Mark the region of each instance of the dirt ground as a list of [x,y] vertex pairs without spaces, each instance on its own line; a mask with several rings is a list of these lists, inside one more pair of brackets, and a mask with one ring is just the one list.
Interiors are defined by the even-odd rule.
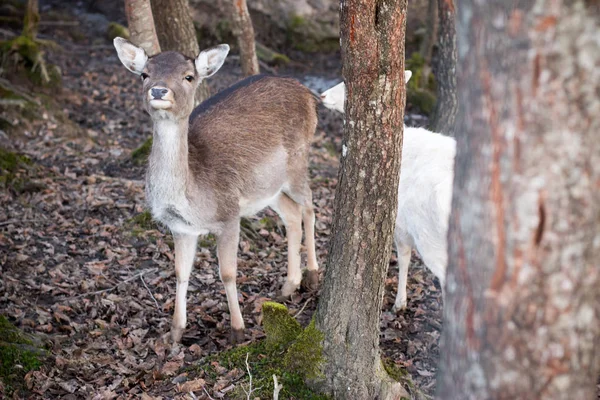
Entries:
[[[64,114],[79,127],[79,135],[65,137],[63,126],[45,114],[11,144],[32,159],[35,166],[21,172],[33,185],[22,193],[0,190],[0,311],[20,328],[41,335],[51,346],[51,362],[26,377],[33,398],[90,399],[176,397],[182,381],[181,372],[204,357],[228,348],[229,318],[224,290],[218,274],[214,239],[201,238],[188,294],[188,324],[180,351],[171,354],[161,339],[169,331],[175,291],[172,242],[168,231],[144,218],[144,165],[132,162],[132,152],[151,135],[151,122],[140,106],[140,84],[137,78],[122,67],[110,42],[74,44],[65,27],[44,27],[41,35],[54,38],[63,48],[48,55],[49,60],[58,64],[63,71],[63,90],[52,94]],[[434,392],[441,322],[441,290],[415,255],[409,275],[409,308],[397,315],[391,311],[398,281],[394,257],[391,261],[381,323],[381,348],[384,356],[410,373],[418,387],[430,395]],[[238,286],[249,342],[265,336],[259,322],[262,302],[273,298],[284,282],[287,261],[285,236],[281,221],[269,210],[245,222],[239,249]],[[325,267],[328,247],[342,126],[341,116],[320,108],[320,121],[311,153],[310,171],[317,217],[316,232],[320,266]],[[339,75],[339,59],[334,56],[308,57],[291,68],[270,71],[305,81],[307,75],[332,79]],[[286,304],[302,324],[308,323],[317,303],[319,295],[300,291]],[[213,93],[242,78],[237,59],[232,56],[209,82]],[[221,379],[206,382],[206,391],[195,392],[198,398],[227,398],[227,393],[239,378],[224,370]],[[185,379],[195,378],[186,372]]]

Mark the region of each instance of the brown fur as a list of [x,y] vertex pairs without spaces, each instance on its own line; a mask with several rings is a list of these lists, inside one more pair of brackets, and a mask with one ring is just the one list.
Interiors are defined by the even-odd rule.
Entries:
[[248,194],[261,185],[255,182],[252,175],[254,169],[277,148],[282,145],[288,153],[288,175],[293,186],[290,198],[304,192],[307,179],[308,153],[317,122],[316,109],[316,100],[309,90],[293,79],[270,77],[253,77],[247,85],[242,81],[240,86],[205,111],[192,117],[188,135],[190,168],[195,179],[214,188],[220,199],[218,215],[222,218],[237,213],[237,199],[240,193]]

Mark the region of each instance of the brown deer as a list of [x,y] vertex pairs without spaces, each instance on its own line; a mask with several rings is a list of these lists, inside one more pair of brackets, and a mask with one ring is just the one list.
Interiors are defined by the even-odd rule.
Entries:
[[252,215],[269,206],[280,215],[286,227],[288,243],[288,265],[287,278],[281,292],[281,296],[289,296],[299,287],[302,278],[300,252],[303,222],[307,252],[308,286],[318,285],[318,268],[314,239],[314,214],[307,170],[309,150],[317,122],[316,99],[308,89],[293,79],[262,76],[249,77],[210,98],[194,109],[194,94],[199,83],[217,72],[222,65],[229,51],[229,45],[219,45],[201,52],[195,60],[176,52],[164,52],[149,58],[142,49],[121,38],[115,38],[114,43],[120,60],[129,71],[141,76],[143,104],[153,121],[153,141],[146,177],[146,197],[154,219],[166,225],[173,233],[175,248],[175,266],[177,281],[176,300],[171,332],[173,342],[180,342],[186,323],[186,291],[195,256],[198,235],[211,232],[216,236],[220,276],[225,288],[231,319],[233,342],[244,341],[244,322],[240,310],[236,286],[237,256],[241,217]]

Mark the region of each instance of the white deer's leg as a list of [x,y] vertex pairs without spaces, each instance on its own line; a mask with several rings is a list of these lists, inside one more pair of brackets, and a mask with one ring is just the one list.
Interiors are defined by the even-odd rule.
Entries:
[[319,281],[318,268],[318,263],[316,254],[315,239],[315,215],[311,200],[309,203],[303,207],[303,219],[305,238],[305,245],[307,249],[307,281],[305,284],[309,290],[317,290]]
[[408,270],[410,262],[411,256],[411,247],[405,245],[397,241],[396,242],[397,249],[398,255],[398,270],[399,268],[398,283],[397,294],[395,302],[393,309],[397,311],[405,309],[407,305],[407,284]]
[[300,286],[302,275],[300,265],[301,261],[300,254],[300,249],[302,237],[302,207],[285,194],[281,194],[277,200],[277,204],[273,207],[281,217],[286,227],[286,234],[288,242],[288,271],[286,281],[280,294],[285,297],[289,296]]
[[189,280],[194,261],[196,250],[197,236],[193,235],[186,235],[174,234],[175,256],[175,268],[177,281],[176,292],[176,297],[174,314],[172,322],[171,335],[172,340],[176,343],[180,341],[185,328],[187,319],[186,314],[186,298]]
[[220,278],[224,285],[227,298],[231,321],[231,326],[232,330],[231,339],[232,343],[239,343],[244,341],[244,330],[245,326],[240,309],[236,284],[237,268],[237,252],[239,241],[240,224],[238,220],[229,222],[221,233],[217,238],[217,251],[219,264]]

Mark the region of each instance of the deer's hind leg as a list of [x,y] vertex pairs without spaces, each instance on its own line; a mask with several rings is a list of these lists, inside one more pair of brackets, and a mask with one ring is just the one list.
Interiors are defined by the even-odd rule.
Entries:
[[300,250],[302,235],[302,209],[301,205],[297,203],[284,193],[281,193],[275,202],[271,207],[277,212],[283,221],[286,227],[286,234],[288,242],[288,268],[286,281],[280,294],[284,297],[290,296],[300,286],[302,275],[300,265],[301,263]]
[[302,176],[295,185],[291,185],[290,189],[287,193],[291,199],[301,206],[302,212],[302,219],[304,227],[304,243],[307,250],[307,270],[306,279],[304,283],[305,287],[312,291],[318,288],[319,279],[315,240],[315,216],[312,199],[312,193],[306,176]]

